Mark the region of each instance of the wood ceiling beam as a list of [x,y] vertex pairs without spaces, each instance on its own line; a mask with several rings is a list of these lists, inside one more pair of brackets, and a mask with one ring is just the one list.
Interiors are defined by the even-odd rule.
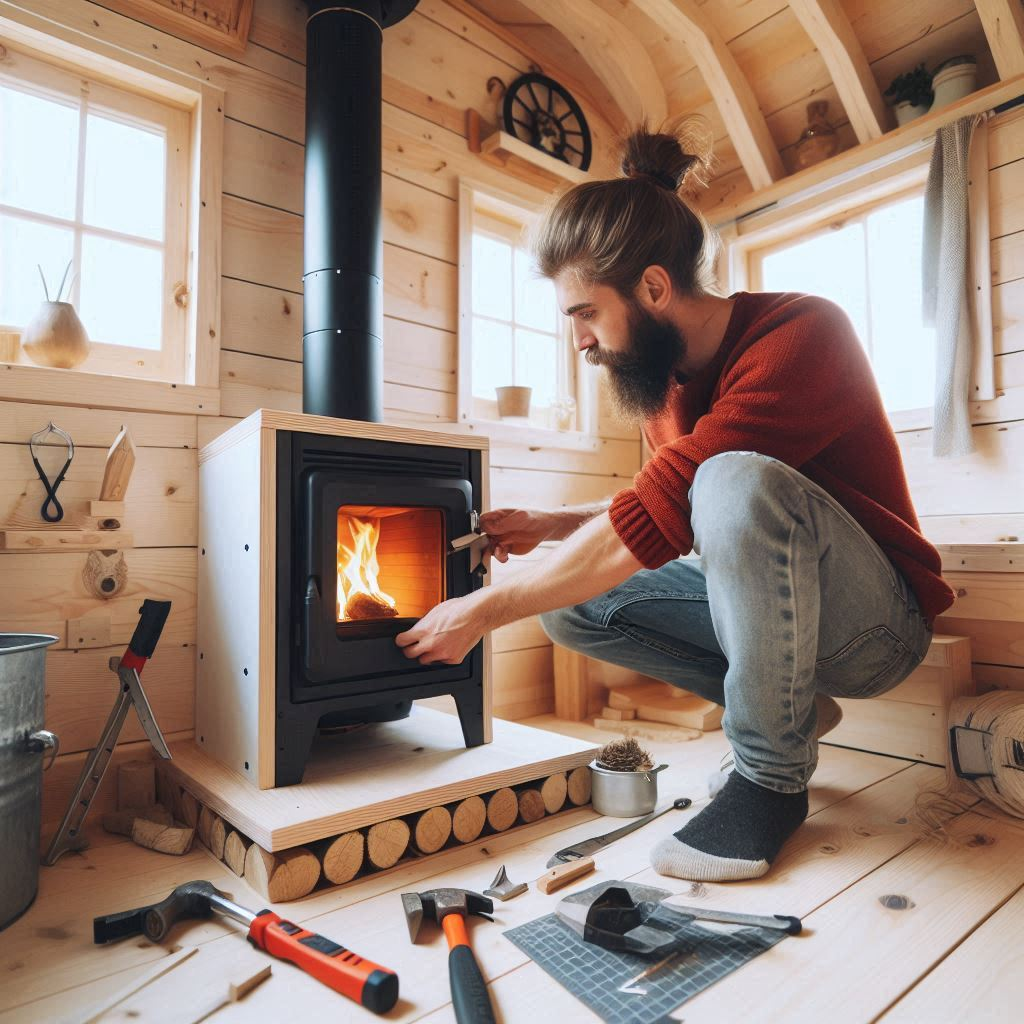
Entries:
[[976,6],[1001,81],[1024,73],[1024,12],[1020,0],[976,0]]
[[785,176],[785,168],[753,91],[728,47],[725,39],[694,0],[633,0],[634,4],[679,43],[688,48],[720,112],[743,167],[754,190],[764,188]]
[[630,123],[635,124],[646,118],[657,126],[667,117],[667,101],[664,87],[648,53],[632,32],[622,23],[607,13],[592,0],[518,0],[521,4],[542,18],[568,39],[615,98]]
[[846,14],[838,0],[789,0],[789,6],[821,54],[859,143],[865,143],[879,137],[890,127],[890,114],[859,41]]

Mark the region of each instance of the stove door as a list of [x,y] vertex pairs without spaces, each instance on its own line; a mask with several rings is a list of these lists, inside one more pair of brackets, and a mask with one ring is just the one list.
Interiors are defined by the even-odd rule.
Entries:
[[300,591],[292,595],[302,609],[298,673],[292,673],[292,698],[297,701],[413,687],[471,678],[483,655],[480,644],[458,665],[424,666],[406,658],[393,639],[443,600],[468,594],[481,583],[470,571],[468,550],[449,555],[449,542],[471,531],[472,485],[466,480],[429,478],[375,479],[342,475],[328,469],[314,469],[303,475],[298,565],[307,567],[293,577]]

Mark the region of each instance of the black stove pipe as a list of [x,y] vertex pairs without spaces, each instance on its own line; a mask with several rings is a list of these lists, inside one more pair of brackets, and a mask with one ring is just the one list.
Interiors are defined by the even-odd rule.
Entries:
[[305,153],[303,367],[303,412],[379,423],[383,417],[383,250],[381,220],[381,170],[382,31],[411,12],[419,0],[307,0],[306,148]]

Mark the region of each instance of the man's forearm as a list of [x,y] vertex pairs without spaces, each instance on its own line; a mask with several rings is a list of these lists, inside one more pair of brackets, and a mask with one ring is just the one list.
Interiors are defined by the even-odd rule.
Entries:
[[477,592],[484,607],[488,630],[530,616],[580,603],[605,592],[623,582],[643,567],[616,534],[607,513],[601,513],[579,528],[548,557],[501,583]]
[[583,525],[608,510],[612,499],[605,499],[599,502],[584,505],[572,506],[553,512],[554,532],[550,533],[549,540],[564,540],[572,534]]

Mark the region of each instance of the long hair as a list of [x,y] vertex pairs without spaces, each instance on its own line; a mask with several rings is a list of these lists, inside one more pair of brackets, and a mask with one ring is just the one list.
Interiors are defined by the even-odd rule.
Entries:
[[695,184],[706,185],[711,166],[712,138],[702,118],[690,116],[668,124],[655,133],[644,123],[627,136],[621,144],[621,177],[577,185],[556,199],[538,225],[531,241],[538,268],[543,277],[553,278],[567,268],[588,284],[609,284],[625,297],[631,298],[647,266],[662,265],[676,286],[687,295],[718,294],[714,265],[721,245],[716,233],[679,192],[692,189]]

